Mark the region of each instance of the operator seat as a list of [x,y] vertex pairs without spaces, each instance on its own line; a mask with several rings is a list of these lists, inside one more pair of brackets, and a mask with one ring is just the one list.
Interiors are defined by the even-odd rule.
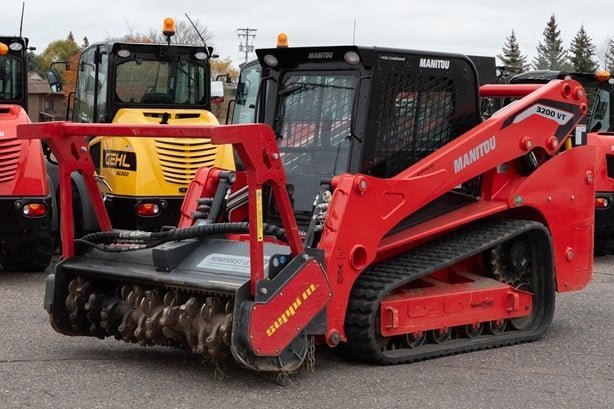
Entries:
[[158,104],[173,104],[173,99],[170,94],[157,92],[153,92],[144,94],[140,101],[141,103]]

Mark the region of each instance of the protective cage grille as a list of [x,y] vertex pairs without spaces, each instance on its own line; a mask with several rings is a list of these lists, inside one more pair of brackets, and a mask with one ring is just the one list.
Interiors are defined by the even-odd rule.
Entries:
[[282,120],[277,129],[282,138],[279,142],[286,171],[292,173],[302,168],[307,168],[323,177],[331,177],[344,170],[349,142],[350,127],[355,78],[348,75],[298,75],[287,78],[284,87],[297,90],[282,98]]
[[379,125],[374,157],[375,173],[383,177],[391,177],[429,155],[454,138],[455,91],[453,80],[443,77],[428,77],[392,72],[384,80],[380,104]]

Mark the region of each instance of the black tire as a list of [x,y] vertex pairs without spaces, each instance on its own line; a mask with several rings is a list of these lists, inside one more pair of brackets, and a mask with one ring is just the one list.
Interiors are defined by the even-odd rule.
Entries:
[[595,238],[594,247],[594,255],[597,256],[604,256],[608,254],[609,247],[610,243],[610,239],[609,241],[608,238],[602,237],[597,237]]
[[[73,217],[74,238],[77,239],[85,235],[84,228],[82,202],[78,189],[74,182],[71,184],[72,188]],[[61,245],[62,241],[61,234],[61,213],[62,211],[60,203],[60,194],[58,189],[56,200],[58,205],[57,204],[58,212],[58,221],[57,242],[61,252]]]
[[79,190],[73,182],[72,186],[73,210],[73,220],[74,232],[75,240],[85,235],[84,229],[83,214],[83,204],[80,195]]
[[0,257],[0,261],[5,271],[18,272],[41,272],[45,270],[50,263],[56,246],[56,240],[49,234],[41,234],[32,238],[32,240],[24,242],[16,250],[4,249]]

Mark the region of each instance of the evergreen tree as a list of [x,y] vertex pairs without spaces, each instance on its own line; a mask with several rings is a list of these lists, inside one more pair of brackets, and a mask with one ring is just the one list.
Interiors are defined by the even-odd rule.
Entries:
[[534,68],[540,70],[566,70],[570,68],[569,64],[567,62],[566,53],[564,49],[554,14],[553,13],[543,32],[543,43],[541,40],[537,47],[537,57],[534,59],[533,64]]
[[597,69],[597,64],[595,60],[595,52],[596,48],[593,44],[591,39],[586,32],[583,25],[581,25],[580,29],[572,41],[570,47],[569,51],[571,66],[572,64],[574,70],[578,72],[593,72]]
[[28,63],[27,64],[28,72],[35,72],[45,78],[47,67],[43,66],[43,61],[41,56],[37,55],[31,51],[27,51],[27,59]]
[[69,33],[67,37],[67,41],[74,42],[75,42],[73,33],[71,32],[73,31],[69,31]]
[[83,39],[82,49],[83,48],[85,48],[89,46],[89,41],[87,36],[86,35]]
[[506,38],[506,42],[502,49],[503,53],[497,56],[506,69],[506,73],[518,74],[528,70],[527,57],[521,54],[514,30],[512,29],[511,35]]

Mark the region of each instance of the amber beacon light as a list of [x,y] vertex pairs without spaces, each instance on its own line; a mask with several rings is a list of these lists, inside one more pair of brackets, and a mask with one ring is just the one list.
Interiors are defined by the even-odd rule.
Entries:
[[277,48],[286,48],[289,46],[288,43],[288,37],[286,33],[279,33],[277,37]]
[[175,33],[175,22],[173,18],[169,17],[168,17],[164,19],[163,24],[163,33],[166,37],[170,37],[174,35]]

